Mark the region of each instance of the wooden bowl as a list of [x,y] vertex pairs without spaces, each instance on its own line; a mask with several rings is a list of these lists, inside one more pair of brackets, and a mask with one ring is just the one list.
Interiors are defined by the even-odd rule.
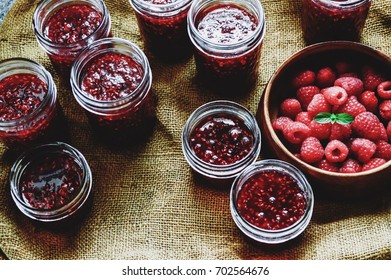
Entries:
[[283,100],[289,97],[294,97],[295,93],[290,87],[290,83],[293,74],[300,70],[309,69],[315,69],[322,66],[333,65],[332,63],[338,61],[348,61],[360,65],[372,65],[379,69],[384,73],[391,73],[391,58],[380,52],[363,44],[352,42],[339,41],[337,42],[325,42],[309,46],[298,52],[293,55],[282,64],[270,79],[264,91],[258,107],[257,118],[258,123],[262,129],[263,139],[263,150],[267,156],[275,156],[280,159],[291,163],[297,167],[305,173],[315,190],[325,191],[333,194],[337,191],[339,195],[348,196],[354,196],[358,194],[367,194],[372,191],[384,189],[384,187],[391,188],[391,161],[377,168],[363,172],[352,174],[339,173],[326,171],[315,167],[299,159],[290,152],[284,144],[283,140],[276,133],[272,127],[272,122],[278,115],[280,105]]

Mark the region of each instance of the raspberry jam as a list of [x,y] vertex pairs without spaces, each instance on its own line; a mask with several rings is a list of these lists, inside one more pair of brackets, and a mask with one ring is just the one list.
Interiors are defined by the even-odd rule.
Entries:
[[239,229],[247,236],[254,240],[259,242],[273,244],[285,242],[296,237],[304,231],[308,224],[311,218],[313,209],[313,193],[311,187],[301,171],[292,165],[282,161],[273,159],[259,161],[246,168],[235,180],[232,186],[231,193],[231,202],[230,204],[232,216]]
[[236,176],[246,167],[255,161],[260,153],[261,143],[260,131],[256,123],[255,118],[247,109],[236,103],[228,101],[221,100],[207,103],[195,110],[188,119],[184,127],[182,135],[182,146],[185,158],[194,171],[206,178],[224,180],[229,181]]
[[359,41],[363,30],[368,13],[371,4],[371,0],[303,0],[303,12],[302,25],[305,41],[309,44],[325,41],[342,40]]
[[72,64],[80,50],[94,41],[100,38],[109,37],[111,28],[110,17],[103,1],[97,0],[69,1],[71,0],[54,1],[46,0],[39,4],[35,11],[33,21],[36,36],[39,43],[48,54],[53,64],[60,73],[69,78],[70,69]]
[[188,19],[189,25],[188,29],[191,41],[195,47],[195,58],[198,76],[210,86],[218,91],[237,94],[247,91],[253,87],[258,77],[258,70],[260,62],[260,57],[262,41],[265,31],[265,20],[262,6],[258,0],[246,1],[209,1],[201,0],[199,1],[194,1],[189,11],[189,15]]
[[155,110],[156,104],[154,96],[151,90],[152,78],[149,63],[144,53],[135,45],[125,40],[116,38],[108,38],[97,41],[81,52],[71,72],[71,85],[75,98],[85,110],[92,126],[102,139],[112,143],[117,143],[139,142],[149,136],[154,126],[155,120]]
[[92,185],[91,171],[84,157],[79,151],[67,144],[59,142],[49,144],[39,146],[21,155],[12,166],[10,174],[11,194],[19,210],[28,217],[34,220],[45,223],[50,223],[68,220],[75,221],[75,218],[80,218],[90,194]]
[[187,14],[192,0],[129,0],[135,12],[139,29],[143,37],[146,47],[157,56],[162,59],[169,60],[178,60],[190,56],[192,48],[187,31]]
[[13,150],[21,150],[42,142],[64,139],[67,135],[65,120],[57,100],[57,91],[50,73],[45,70],[42,66],[32,61],[25,59],[11,59],[0,62],[0,73],[3,78],[0,81],[0,139],[5,145]]

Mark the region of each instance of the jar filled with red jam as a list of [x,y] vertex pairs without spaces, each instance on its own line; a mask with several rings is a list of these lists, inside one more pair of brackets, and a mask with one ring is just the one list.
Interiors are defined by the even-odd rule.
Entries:
[[371,3],[371,0],[303,0],[302,26],[304,37],[307,44],[311,44],[325,41],[342,40],[359,41],[362,33]]
[[185,158],[194,171],[209,181],[232,182],[235,177],[245,168],[254,162],[259,155],[261,148],[261,133],[254,117],[251,112],[241,105],[234,102],[222,100],[208,102],[196,109],[189,117],[183,129],[182,136],[182,147]]
[[146,47],[157,56],[162,59],[169,60],[178,60],[189,56],[192,52],[192,48],[187,31],[187,14],[192,0],[129,0],[135,12],[139,29],[143,37]]
[[84,156],[75,148],[67,144],[60,142],[55,142],[48,144],[38,146],[24,153],[16,160],[11,168],[10,177],[11,195],[18,209],[26,216],[42,224],[49,225],[64,225],[78,221],[85,215],[91,200],[92,178],[91,170]]
[[37,40],[41,47],[45,50],[57,71],[68,81],[69,75],[72,64],[81,49],[82,49],[98,39],[110,36],[111,32],[111,22],[110,15],[103,1],[101,0],[44,0],[37,5],[33,17],[33,27]]
[[0,141],[12,150],[21,151],[38,143],[56,140],[65,140],[67,133],[65,119],[57,99],[57,90],[51,75],[43,66],[33,61],[22,58],[14,58],[1,61],[0,64]]
[[78,103],[85,109],[91,125],[103,140],[115,144],[139,143],[147,138],[151,133],[155,123],[156,113],[155,115],[156,101],[151,89],[152,81],[152,74],[148,60],[141,49],[129,41],[117,38],[107,38],[98,40],[82,51],[75,61],[71,71],[71,85],[74,96]]
[[296,237],[304,231],[308,225],[312,216],[314,200],[312,188],[303,173],[294,166],[281,160],[270,159],[259,161],[246,168],[235,180],[232,186],[230,197],[230,207],[232,216],[234,221],[240,230],[248,237],[257,242],[271,244],[283,243]]
[[265,21],[264,12],[259,0],[194,0],[190,8],[188,15],[188,30],[191,41],[195,48],[194,52],[197,71],[198,76],[209,86],[214,89],[223,93],[234,93],[236,96],[249,91],[255,84],[258,78],[262,42],[265,32]]

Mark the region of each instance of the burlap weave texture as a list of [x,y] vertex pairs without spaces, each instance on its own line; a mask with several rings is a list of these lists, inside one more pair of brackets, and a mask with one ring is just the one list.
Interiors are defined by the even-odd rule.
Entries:
[[[177,63],[166,63],[147,53],[153,73],[153,88],[158,98],[157,116],[158,123],[151,138],[141,147],[118,150],[105,146],[93,135],[83,111],[75,101],[69,89],[58,77],[44,51],[38,46],[31,27],[32,15],[38,1],[17,0],[0,29],[0,59],[23,57],[32,59],[44,65],[53,75],[59,90],[60,102],[65,112],[70,129],[71,144],[81,151],[90,163],[93,174],[94,199],[92,209],[86,220],[70,232],[62,233],[36,227],[23,217],[14,206],[9,193],[8,174],[10,165],[4,159],[0,163],[0,248],[8,259],[391,259],[391,208],[390,197],[370,197],[366,202],[340,201],[316,198],[312,221],[302,236],[286,246],[270,247],[257,246],[247,241],[240,233],[231,218],[229,208],[229,190],[208,187],[196,181],[182,154],[180,137],[182,128],[190,113],[199,106],[209,101],[222,98],[199,86],[195,78],[195,66],[193,58]],[[229,98],[244,105],[255,113],[263,90],[269,78],[284,60],[305,46],[300,27],[301,0],[261,0],[266,16],[267,27],[263,46],[259,80],[256,88],[249,95]],[[391,55],[391,1],[387,0],[373,1],[361,42]],[[132,7],[127,0],[105,1],[111,14],[113,35],[132,41],[144,49]],[[5,148],[1,145],[0,154],[4,154]]]

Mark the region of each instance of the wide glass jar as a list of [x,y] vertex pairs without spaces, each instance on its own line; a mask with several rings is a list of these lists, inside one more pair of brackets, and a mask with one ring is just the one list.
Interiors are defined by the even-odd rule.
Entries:
[[259,161],[246,168],[235,180],[232,186],[230,196],[230,207],[232,216],[234,221],[238,227],[247,237],[258,242],[272,244],[283,243],[296,237],[304,231],[309,223],[312,216],[314,200],[313,192],[311,187],[303,173],[293,165],[280,160],[269,159]]
[[75,148],[67,144],[60,142],[56,142],[38,146],[24,153],[16,160],[11,168],[9,180],[11,188],[11,195],[18,209],[26,216],[42,225],[63,226],[80,220],[86,213],[91,201],[92,181],[92,176],[90,168],[84,156]]
[[110,15],[105,4],[102,0],[44,0],[37,5],[33,17],[33,28],[38,42],[48,55],[57,71],[68,81],[71,65],[80,51],[82,49],[98,39],[107,37],[111,35],[111,22]]
[[311,44],[325,41],[342,40],[359,41],[364,27],[371,4],[371,0],[303,0],[302,27],[305,40],[307,44]]
[[160,58],[167,60],[178,60],[189,56],[192,52],[192,48],[187,31],[187,14],[192,0],[161,0],[157,1],[153,0],[130,0],[131,5],[135,11],[139,29],[143,37],[146,47]]
[[56,140],[62,140],[66,139],[68,133],[65,119],[57,99],[57,90],[51,75],[43,66],[33,61],[22,58],[12,58],[0,62],[0,141],[12,150],[23,150],[38,143]]
[[146,139],[151,133],[155,123],[155,117],[156,99],[151,89],[152,81],[152,74],[148,60],[141,49],[129,41],[118,38],[108,38],[98,40],[82,51],[75,61],[71,71],[71,85],[74,96],[77,101],[85,110],[92,126],[102,139],[114,144],[126,144],[130,142],[140,142]]
[[190,8],[188,15],[188,30],[191,41],[195,49],[195,57],[197,72],[198,76],[210,87],[223,93],[232,93],[236,95],[240,95],[249,91],[255,84],[258,78],[262,41],[265,34],[265,19],[264,12],[259,0],[194,0]]
[[233,179],[245,168],[256,160],[259,155],[261,148],[261,133],[254,117],[251,112],[241,105],[234,102],[223,100],[217,100],[205,104],[196,109],[189,117],[183,129],[182,136],[182,148],[186,160],[194,171],[205,179],[212,182],[228,182],[232,183]]

